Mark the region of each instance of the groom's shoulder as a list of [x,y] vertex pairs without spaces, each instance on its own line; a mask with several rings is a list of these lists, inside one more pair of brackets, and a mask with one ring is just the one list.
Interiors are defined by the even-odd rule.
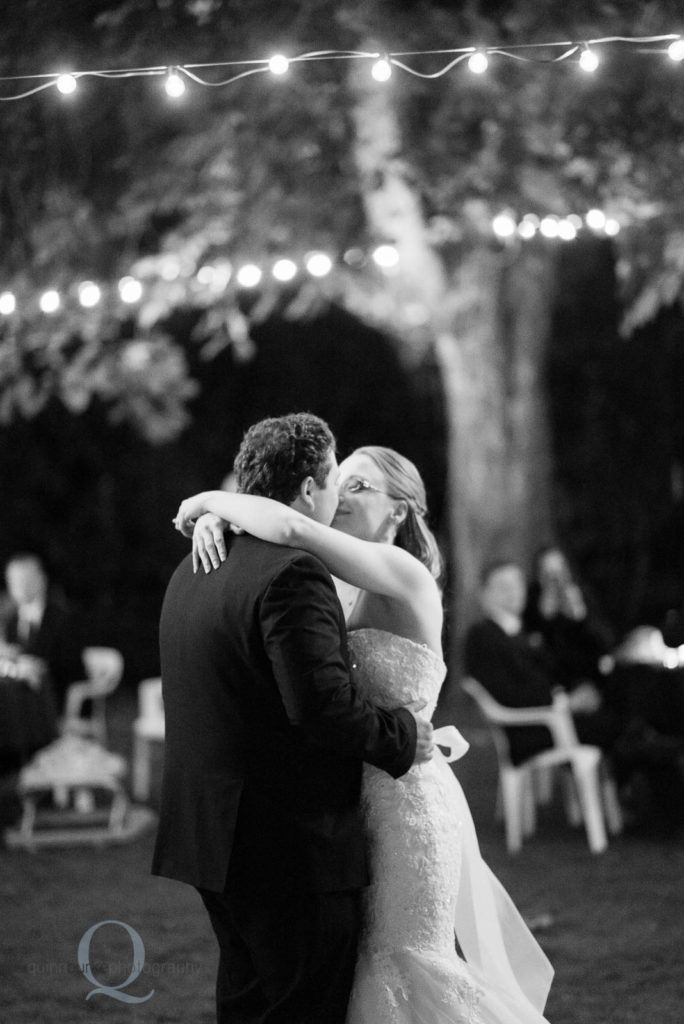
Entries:
[[231,549],[231,557],[242,566],[251,567],[256,571],[263,571],[269,577],[292,568],[319,573],[330,579],[330,573],[322,561],[316,556],[300,548],[287,546],[264,541],[246,534],[235,539]]

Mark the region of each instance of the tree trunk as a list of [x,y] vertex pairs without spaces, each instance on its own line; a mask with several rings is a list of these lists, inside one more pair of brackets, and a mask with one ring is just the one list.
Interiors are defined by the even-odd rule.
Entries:
[[[458,642],[476,610],[478,576],[486,560],[500,555],[515,559],[527,570],[533,549],[550,535],[550,450],[542,374],[550,321],[552,273],[548,250],[538,245],[496,252],[484,242],[467,256],[453,275],[448,275],[442,259],[430,244],[419,194],[401,154],[401,140],[390,89],[363,82],[357,75],[352,84],[354,95],[355,155],[370,232],[380,241],[392,242],[399,252],[399,266],[385,281],[398,317],[403,309],[420,306],[425,312],[442,372],[448,422],[448,506],[451,581],[449,598],[452,639]],[[459,643],[450,654],[458,665]]]

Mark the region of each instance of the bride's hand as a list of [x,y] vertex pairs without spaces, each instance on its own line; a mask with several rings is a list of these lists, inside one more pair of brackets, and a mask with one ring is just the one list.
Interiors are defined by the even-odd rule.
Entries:
[[206,574],[219,567],[220,563],[226,559],[226,548],[223,534],[226,524],[220,517],[212,513],[206,513],[197,518],[192,535],[192,547],[193,571],[196,572],[201,564]]
[[182,501],[176,514],[173,520],[174,525],[184,536],[189,538],[193,536],[193,531],[196,520],[205,512],[204,502],[205,498],[205,493],[201,492]]

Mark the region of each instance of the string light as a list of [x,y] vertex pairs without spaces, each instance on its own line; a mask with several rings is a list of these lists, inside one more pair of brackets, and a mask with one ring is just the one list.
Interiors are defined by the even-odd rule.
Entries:
[[12,292],[5,292],[0,295],[0,314],[7,316],[11,315],[16,310],[16,298]]
[[297,265],[291,259],[279,259],[274,265],[272,269],[272,274],[275,279],[281,282],[286,282],[291,280],[297,275]]
[[384,82],[388,81],[392,73],[392,68],[389,60],[385,58],[381,58],[374,63],[371,72],[373,78],[379,82]]
[[684,60],[684,40],[680,38],[670,44],[667,50],[668,55],[671,60],[677,62]]
[[332,269],[332,261],[329,256],[324,253],[310,253],[305,259],[305,265],[308,273],[317,278],[326,276]]
[[143,288],[141,282],[131,276],[125,276],[119,281],[118,288],[121,300],[127,304],[135,304],[141,299],[143,292]]
[[56,312],[60,307],[61,303],[61,299],[59,294],[55,289],[51,289],[44,292],[41,296],[39,302],[40,308],[44,313],[49,314]]
[[56,87],[61,94],[65,95],[73,94],[77,88],[77,81],[73,74],[64,73],[58,76],[56,80]]
[[186,86],[184,81],[176,69],[171,69],[168,74],[164,86],[166,91],[169,96],[176,99],[181,97],[186,92]]
[[375,263],[380,267],[384,269],[390,269],[396,267],[399,262],[399,256],[398,252],[394,246],[385,244],[379,246],[373,251],[372,256]]
[[595,52],[587,47],[584,47],[579,58],[579,64],[583,71],[590,73],[596,71],[599,65],[599,59]]
[[[573,241],[584,227],[596,234],[602,233],[607,237],[615,237],[623,227],[615,217],[607,217],[602,210],[593,207],[583,218],[574,212],[563,217],[551,214],[540,219],[535,213],[525,213],[519,221],[511,210],[504,210],[491,219],[492,235],[509,244],[517,238],[527,242],[539,234],[549,240]],[[173,254],[167,253],[158,257],[147,258],[136,266],[140,271],[144,262],[143,276],[169,283],[183,277],[196,298],[198,285],[207,290],[209,298],[220,295],[234,277],[239,288],[255,289],[264,279],[264,268],[252,263],[243,264],[234,276],[233,266],[228,259],[220,258],[201,266],[196,270]],[[354,271],[361,271],[367,264],[369,256],[380,269],[391,272],[400,264],[398,249],[392,244],[382,244],[369,253],[358,247],[346,250],[339,261]],[[302,258],[301,265],[311,277],[320,279],[330,273],[334,267],[333,259],[323,251],[311,251]],[[120,300],[129,306],[140,302],[144,293],[144,283],[132,274],[121,278],[117,284]],[[68,293],[77,295],[80,305],[85,309],[93,308],[101,302],[104,290],[96,283],[86,279]],[[300,268],[295,260],[285,257],[276,261],[270,269],[271,277],[281,283],[287,283],[295,278]],[[54,314],[63,306],[62,298],[57,290],[51,289],[41,294],[37,304],[44,314]],[[15,313],[19,304],[13,292],[0,292],[0,316],[9,317]]]
[[91,281],[85,281],[79,285],[78,292],[80,304],[85,308],[91,308],[97,305],[101,298],[101,290],[97,284]]
[[277,76],[285,74],[288,71],[290,63],[287,57],[280,54],[277,54],[270,58],[269,63],[269,69],[273,74]]
[[240,268],[237,274],[237,281],[240,286],[244,288],[252,288],[257,286],[260,282],[262,278],[262,272],[260,268],[253,264],[247,264]]
[[482,74],[487,70],[489,63],[488,59],[485,53],[481,51],[476,51],[468,60],[468,67],[471,72],[475,74]]

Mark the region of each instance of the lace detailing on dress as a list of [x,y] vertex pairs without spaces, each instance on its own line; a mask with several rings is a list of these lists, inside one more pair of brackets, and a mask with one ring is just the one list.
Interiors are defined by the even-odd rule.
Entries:
[[[350,1024],[480,1024],[478,1013],[479,992],[465,963],[455,952],[454,918],[461,866],[461,821],[450,791],[451,771],[440,756],[427,764],[415,767],[397,781],[375,767],[364,765],[363,805],[370,848],[372,882],[366,897],[366,921],[348,1019]],[[417,700],[427,701],[426,714],[434,710],[446,669],[443,662],[430,650],[407,639],[378,630],[364,629],[350,633],[353,673],[356,687],[376,703],[392,708]]]

